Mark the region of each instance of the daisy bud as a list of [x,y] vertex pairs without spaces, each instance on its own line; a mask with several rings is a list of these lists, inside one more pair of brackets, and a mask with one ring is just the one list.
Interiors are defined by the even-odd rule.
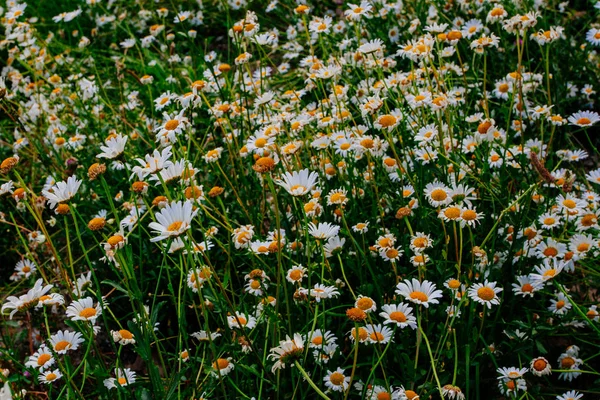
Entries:
[[146,182],[141,181],[137,181],[132,184],[132,191],[138,194],[146,194],[149,186]]
[[62,215],[66,215],[69,213],[70,209],[68,205],[63,203],[64,204],[59,204],[55,210],[56,214]]
[[396,219],[401,219],[410,215],[411,213],[411,209],[408,207],[403,207],[399,209],[398,210],[395,216]]
[[166,196],[156,196],[152,202],[153,207],[154,206],[163,207],[168,203],[168,200]]
[[0,171],[3,175],[9,172],[18,164],[19,158],[18,156],[12,156],[14,157],[9,157],[4,160],[0,165]]
[[275,166],[275,161],[270,157],[260,157],[253,166],[252,168],[257,172],[261,173],[265,173],[273,170]]
[[90,180],[91,181],[92,181],[98,178],[98,177],[106,172],[106,164],[94,163],[89,167],[88,172],[88,176]]
[[353,307],[355,308],[347,309],[346,314],[349,320],[356,322],[361,322],[365,320],[367,316],[365,312],[361,309],[357,307]]
[[224,192],[224,188],[217,186],[215,186],[209,191],[208,196],[212,198],[216,197],[220,195]]
[[231,67],[230,65],[226,63],[223,63],[219,65],[218,68],[219,71],[224,73],[229,71],[230,69],[231,71]]
[[91,220],[88,224],[88,228],[93,231],[95,231],[103,229],[106,223],[106,222],[105,218],[100,217],[96,217]]
[[12,193],[13,198],[18,201],[24,199],[26,195],[26,193],[24,189],[22,188],[18,188]]

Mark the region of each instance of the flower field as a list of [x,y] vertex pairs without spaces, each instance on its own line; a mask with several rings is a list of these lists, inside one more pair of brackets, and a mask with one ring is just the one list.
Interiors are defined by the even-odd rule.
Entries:
[[523,399],[590,400],[600,398],[600,118],[597,101],[600,84],[600,2],[540,0],[409,0],[387,1],[111,0],[17,1],[3,1],[0,8],[0,373],[6,399],[459,399]]

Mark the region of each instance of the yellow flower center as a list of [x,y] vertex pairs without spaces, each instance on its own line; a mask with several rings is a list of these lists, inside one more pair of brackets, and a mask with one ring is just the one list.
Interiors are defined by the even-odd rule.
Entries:
[[399,322],[401,323],[406,322],[407,319],[404,313],[400,311],[395,311],[389,314],[389,318],[394,321]]
[[420,291],[412,291],[414,292],[410,293],[410,298],[416,300],[418,300],[422,302],[426,302],[428,301],[428,297],[424,292]]
[[539,359],[534,362],[533,367],[536,371],[541,371],[545,369],[547,365],[547,363],[545,360]]
[[445,190],[441,189],[434,189],[431,194],[431,198],[435,201],[444,201],[448,196]]
[[130,331],[123,329],[118,331],[120,332],[119,333],[122,338],[128,340],[133,339],[133,335]]
[[591,120],[588,118],[584,117],[577,119],[576,123],[580,125],[589,125],[591,124]]
[[589,250],[590,245],[587,243],[582,243],[578,245],[577,250],[580,252],[584,252]]
[[521,291],[525,293],[529,293],[533,292],[534,288],[530,283],[526,283],[521,287]]
[[165,125],[165,129],[171,131],[177,129],[177,128],[179,125],[179,121],[174,119],[173,120],[169,120]]
[[552,225],[554,224],[556,220],[555,219],[551,217],[546,217],[548,218],[545,218],[543,222],[544,222],[545,225]]
[[92,317],[96,316],[97,312],[95,308],[89,307],[84,309],[79,313],[79,315],[80,317],[88,319]]
[[389,127],[397,123],[397,119],[395,116],[391,115],[387,114],[389,115],[384,115],[379,118],[379,124],[383,127]]
[[495,298],[495,291],[491,288],[487,287],[483,287],[479,289],[478,289],[477,293],[478,297],[482,299],[482,300],[489,301]]
[[544,255],[548,257],[555,257],[558,255],[558,251],[557,249],[552,247],[547,247],[543,252]]
[[367,297],[363,297],[359,299],[358,299],[356,304],[358,308],[359,308],[364,311],[367,310],[369,310],[373,305],[373,300]]
[[172,223],[167,227],[167,229],[168,231],[173,232],[178,231],[181,227],[183,223],[182,221],[177,221]]
[[54,347],[55,351],[61,351],[66,349],[67,350],[72,347],[72,344],[69,342],[64,340],[56,343]]
[[449,219],[452,220],[454,220],[460,217],[460,209],[457,207],[450,207],[445,210],[444,211],[444,216]]
[[37,365],[41,367],[42,366],[51,359],[52,356],[49,354],[44,353],[39,356],[37,361]]
[[451,289],[456,290],[460,287],[460,281],[456,279],[451,279],[448,283],[448,287]]
[[567,356],[568,357],[563,358],[561,362],[561,367],[564,369],[569,369],[575,364],[575,360],[571,357]]
[[46,381],[55,381],[53,380],[57,379],[57,375],[53,373],[50,373],[45,376]]
[[477,216],[477,214],[475,211],[471,210],[464,210],[461,216],[463,219],[464,220],[469,221],[476,220]]
[[342,385],[344,383],[345,377],[344,375],[338,372],[335,372],[330,375],[329,379],[332,384],[338,386]]
[[428,245],[428,241],[427,239],[422,237],[417,237],[413,242],[413,246],[419,248],[423,248],[427,246]]

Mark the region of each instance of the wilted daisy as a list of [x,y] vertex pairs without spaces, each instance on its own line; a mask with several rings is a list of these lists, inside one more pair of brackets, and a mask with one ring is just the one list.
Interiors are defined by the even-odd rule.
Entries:
[[271,349],[268,358],[272,360],[276,360],[272,368],[272,373],[279,369],[285,368],[286,365],[293,365],[294,361],[301,358],[304,351],[304,340],[301,334],[295,333],[291,339],[288,335],[285,340],[280,341],[278,346]]
[[543,357],[538,357],[531,360],[530,365],[530,370],[534,375],[538,376],[551,375],[551,366],[549,362]]
[[54,185],[48,190],[43,190],[42,193],[47,199],[51,209],[54,209],[58,204],[66,202],[73,198],[79,189],[82,181],[78,180],[75,176],[70,176],[66,182],[58,182]]
[[417,279],[413,278],[412,280],[405,280],[397,285],[396,293],[404,297],[411,302],[422,305],[428,308],[430,304],[437,304],[439,303],[438,299],[443,297],[441,290],[436,290],[435,284],[426,280],[420,283]]

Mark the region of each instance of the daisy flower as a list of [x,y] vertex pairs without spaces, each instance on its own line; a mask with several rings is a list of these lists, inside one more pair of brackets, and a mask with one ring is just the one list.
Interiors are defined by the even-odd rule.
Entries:
[[575,113],[568,117],[568,121],[571,125],[575,125],[581,127],[586,127],[591,126],[600,120],[599,114],[593,111],[580,111]]
[[318,174],[315,172],[310,172],[307,168],[299,171],[295,171],[291,173],[287,172],[282,176],[282,179],[274,180],[277,184],[284,188],[287,192],[293,196],[302,196],[310,192],[311,189],[317,185],[318,179]]
[[527,371],[528,373],[528,368],[517,368],[513,367],[505,368],[507,367],[497,368],[497,372],[500,376],[496,379],[502,380],[503,379],[512,379],[512,380],[521,378]]
[[362,310],[366,313],[372,312],[376,310],[377,306],[375,302],[372,298],[361,295],[359,295],[356,300],[355,303],[355,307],[356,307]]
[[155,242],[166,239],[178,236],[182,234],[191,227],[191,222],[199,210],[193,210],[193,205],[191,201],[182,202],[178,201],[176,202],[172,202],[155,215],[157,222],[153,222],[149,224],[149,228],[160,235],[151,239],[151,242]]
[[413,278],[412,281],[408,280],[398,283],[396,293],[404,297],[411,302],[422,305],[428,308],[430,304],[437,304],[439,303],[438,299],[443,297],[441,290],[436,290],[435,284],[426,280],[420,283],[417,279]]
[[347,5],[351,8],[349,10],[345,10],[344,13],[345,17],[349,20],[358,20],[362,17],[368,18],[372,17],[370,13],[372,9],[372,7],[370,3],[366,1],[362,1],[359,6],[351,3]]
[[88,321],[93,324],[96,320],[102,313],[102,307],[98,302],[94,308],[94,302],[91,297],[87,297],[82,299],[75,301],[68,306],[66,311],[66,315],[71,318],[72,321]]
[[338,236],[340,230],[339,226],[330,223],[324,222],[326,223],[320,223],[317,225],[311,222],[308,227],[308,233],[312,236],[317,239],[328,239],[335,236]]
[[558,297],[550,300],[551,304],[548,308],[548,310],[555,314],[560,315],[564,315],[570,310],[572,306],[570,302],[566,296],[562,292],[558,292],[554,294]]
[[574,390],[572,390],[556,397],[556,400],[578,400],[582,398],[583,398],[583,394],[581,394]]
[[542,284],[556,277],[565,267],[564,261],[553,259],[544,259],[544,264],[540,266],[535,266],[536,273],[529,274],[529,278],[533,281]]
[[430,235],[426,234],[422,232],[417,232],[415,236],[411,236],[410,249],[417,253],[421,253],[427,249],[432,247],[433,243],[431,239]]
[[211,372],[213,376],[217,377],[219,376],[225,376],[229,374],[233,370],[235,366],[232,361],[231,356],[226,358],[218,358],[212,365],[213,371]]
[[59,331],[55,334],[51,336],[49,341],[52,346],[53,350],[58,354],[66,354],[70,350],[77,350],[80,344],[84,342],[82,334],[78,332],[69,331],[65,330],[66,331]]
[[54,358],[51,352],[45,344],[42,344],[38,350],[34,354],[30,356],[28,360],[25,364],[25,366],[34,368],[38,368],[41,370],[48,368],[54,364],[56,360]]
[[447,205],[452,202],[451,194],[451,190],[446,186],[439,181],[435,181],[426,185],[424,193],[429,203],[434,207],[438,207]]
[[479,283],[476,283],[468,289],[468,294],[470,298],[479,303],[485,305],[490,309],[492,305],[498,305],[500,301],[497,295],[504,289],[496,287],[496,282],[488,282],[486,279],[483,284]]
[[50,384],[59,379],[63,376],[62,375],[59,369],[54,369],[56,370],[43,372],[39,375],[38,379],[40,383]]
[[366,328],[368,335],[368,343],[373,343],[386,344],[392,340],[393,340],[393,336],[394,332],[391,328],[385,325],[379,324],[377,325],[368,325]]
[[122,369],[118,368],[119,369],[115,369],[115,374],[116,378],[111,378],[105,379],[103,383],[106,388],[110,390],[119,387],[117,386],[124,387],[133,384],[136,380],[136,373],[129,368]]
[[344,392],[348,389],[350,382],[350,377],[344,375],[344,370],[338,367],[334,372],[327,370],[327,376],[324,377],[323,380],[325,382],[325,386],[334,391]]
[[25,278],[29,278],[36,270],[36,264],[32,261],[28,259],[23,259],[19,261],[18,261],[16,265],[15,266],[15,271],[19,276],[23,276]]
[[534,375],[538,376],[551,375],[551,366],[547,359],[543,357],[538,357],[531,360],[530,365],[530,370]]
[[297,265],[288,270],[286,276],[286,280],[291,283],[296,283],[300,284],[305,276],[307,269],[305,268],[301,265]]
[[518,283],[513,283],[512,285],[514,293],[521,296],[526,297],[528,296],[533,297],[534,293],[539,290],[543,288],[543,284],[542,282],[531,279],[530,276],[524,275],[526,276],[517,276]]
[[309,295],[315,298],[318,303],[322,299],[327,299],[339,296],[339,292],[335,286],[326,286],[322,284],[315,284],[313,288],[309,290]]
[[251,315],[241,313],[236,310],[235,315],[231,315],[227,317],[227,321],[230,328],[234,328],[241,329],[241,328],[252,329],[256,326],[256,322],[257,322],[255,317]]
[[413,329],[417,328],[416,318],[412,313],[413,308],[406,304],[402,303],[397,305],[393,304],[386,304],[381,307],[382,312],[378,315],[385,319],[384,324],[394,324],[402,329],[408,326]]
[[314,348],[319,348],[327,344],[335,343],[337,339],[333,333],[327,330],[324,334],[320,329],[316,329],[315,331],[307,335],[307,342],[309,342],[309,347]]
[[114,342],[123,345],[133,344],[135,343],[135,339],[133,334],[128,330],[124,329],[121,329],[117,331],[111,331],[111,335],[113,339]]
[[[558,364],[560,365],[560,369],[565,370],[571,370],[575,371],[580,370],[581,365],[583,364],[583,360],[577,358],[577,352],[568,351],[561,354],[558,360]],[[569,380],[569,382],[578,377],[583,373],[579,372],[572,372],[563,372],[559,375],[559,379]]]

